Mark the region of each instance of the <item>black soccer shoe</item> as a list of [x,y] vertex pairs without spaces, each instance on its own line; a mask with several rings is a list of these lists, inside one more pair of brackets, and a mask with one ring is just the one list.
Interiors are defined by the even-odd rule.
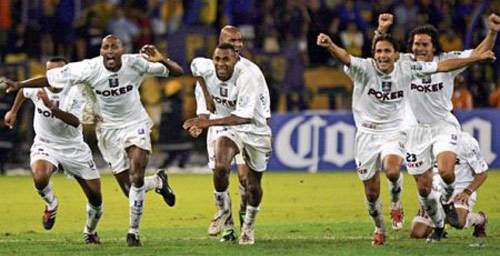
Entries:
[[127,243],[129,247],[136,247],[141,246],[141,244],[139,234],[135,233],[128,233],[127,236]]
[[162,185],[161,188],[158,188],[154,190],[161,195],[168,206],[172,207],[175,205],[176,197],[173,191],[169,185],[168,182],[168,177],[164,169],[159,169],[156,174],[161,181],[162,181]]
[[427,238],[426,242],[429,243],[434,243],[438,242],[443,238],[445,234],[444,227],[442,228],[434,228],[434,232]]

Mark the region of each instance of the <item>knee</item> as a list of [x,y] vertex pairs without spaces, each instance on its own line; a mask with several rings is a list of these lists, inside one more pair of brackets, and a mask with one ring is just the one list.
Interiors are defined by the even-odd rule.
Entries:
[[448,184],[453,183],[455,179],[454,169],[452,168],[450,169],[441,169],[440,168],[439,173],[443,181]]
[[141,171],[146,169],[148,162],[148,158],[146,157],[136,157],[132,159],[131,158],[130,165],[131,163],[131,168],[129,169],[136,170],[141,170]]
[[418,191],[419,195],[423,197],[427,197],[431,192],[431,188],[432,189],[430,186],[418,185]]
[[223,178],[228,177],[228,175],[230,171],[230,167],[225,165],[224,163],[216,162],[215,164],[214,171],[214,175],[218,178]]
[[39,169],[33,169],[32,171],[32,175],[35,186],[38,190],[42,190],[43,189],[48,185],[50,176],[47,173],[47,171]]
[[134,185],[141,187],[144,182],[144,172],[138,171],[131,171],[129,175],[130,180],[132,184],[136,184]]
[[387,178],[392,182],[396,182],[399,179],[400,173],[399,167],[387,167],[385,171],[386,173]]
[[253,195],[258,195],[262,194],[262,189],[260,185],[261,184],[255,183],[249,183],[251,182],[247,183],[247,187],[248,193],[252,194]]

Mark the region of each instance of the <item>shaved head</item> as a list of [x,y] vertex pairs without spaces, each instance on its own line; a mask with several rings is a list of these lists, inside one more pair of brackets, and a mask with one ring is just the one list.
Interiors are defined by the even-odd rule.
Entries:
[[242,35],[239,29],[236,27],[229,25],[225,26],[221,30],[219,38],[219,44],[223,43],[227,43],[231,44],[235,48],[237,52],[241,52],[243,46]]
[[102,41],[100,52],[100,54],[103,58],[104,66],[109,70],[114,72],[118,71],[121,67],[121,57],[124,53],[124,47],[119,37],[111,34],[105,37]]
[[102,42],[109,40],[117,41],[117,43],[121,46],[123,46],[120,38],[117,36],[113,34],[110,34],[108,35],[102,39]]

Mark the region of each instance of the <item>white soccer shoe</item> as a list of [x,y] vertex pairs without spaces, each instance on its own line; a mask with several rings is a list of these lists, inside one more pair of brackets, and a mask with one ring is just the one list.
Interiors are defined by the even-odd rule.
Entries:
[[217,212],[211,222],[208,228],[208,234],[211,236],[217,236],[221,232],[223,227],[227,220],[231,217],[231,213],[230,210],[225,210],[227,211]]
[[253,226],[249,226],[245,224],[243,224],[243,226],[241,230],[241,234],[239,242],[240,245],[253,245],[255,242],[254,232],[254,228]]

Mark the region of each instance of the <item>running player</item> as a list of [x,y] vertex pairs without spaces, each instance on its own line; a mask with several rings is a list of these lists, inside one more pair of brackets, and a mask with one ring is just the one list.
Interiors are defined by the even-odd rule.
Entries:
[[[218,209],[208,228],[208,234],[213,236],[217,235],[224,229],[223,235],[221,241],[232,241],[236,239],[234,235],[234,223],[231,215],[228,217],[223,215],[232,213]],[[235,160],[237,167],[239,183],[240,204],[239,217],[241,229],[244,221],[247,203],[247,177],[249,172],[249,168],[246,164],[241,154],[237,154]],[[215,108],[213,100],[206,88],[204,81],[200,81],[200,77],[196,86],[195,92],[197,105],[197,116],[204,118],[208,118],[211,112],[214,112]],[[229,25],[222,28],[219,39],[219,43],[228,43],[232,45],[239,55],[243,47],[242,35],[239,29]],[[238,56],[238,61],[236,65],[242,65],[252,69],[255,74],[259,76],[262,82],[266,83],[264,76],[257,65],[242,56]],[[213,145],[211,142],[214,135],[209,127],[207,135],[207,146]],[[266,119],[269,120],[271,116],[270,110],[270,106],[266,106]],[[193,130],[192,136],[197,137],[202,130]],[[265,84],[266,95],[269,95],[267,84]],[[211,64],[211,60],[204,61]],[[221,222],[226,219],[225,223]],[[268,105],[271,102],[267,101]]]
[[[11,128],[14,125],[18,111],[25,99],[29,98],[35,104],[34,129],[36,134],[31,150],[31,165],[32,175],[36,190],[46,203],[45,209],[42,220],[44,228],[48,230],[52,229],[57,215],[58,201],[53,190],[52,184],[50,181],[51,175],[61,167],[67,173],[74,177],[80,185],[88,200],[86,210],[87,219],[84,231],[84,238],[87,243],[101,243],[96,228],[102,214],[102,202],[100,178],[99,173],[92,158],[92,152],[83,139],[82,128],[78,118],[82,110],[81,95],[76,87],[69,87],[58,89],[50,87],[38,89],[34,88],[27,88],[19,90],[11,110],[6,113],[4,123]],[[68,60],[56,57],[49,60],[46,64],[46,69],[48,70],[66,65]]]
[[[485,237],[486,233],[487,215],[483,212],[473,212],[473,208],[476,202],[477,194],[476,192],[486,179],[488,166],[481,153],[477,140],[465,132],[461,132],[458,137],[457,154],[457,158],[454,170],[456,177],[455,188],[453,197],[453,203],[458,215],[458,220],[457,225],[450,225],[458,229],[474,227],[473,237]],[[424,238],[431,232],[433,225],[432,221],[420,206],[419,212],[412,222],[410,230],[410,237],[415,238]],[[433,171],[434,180],[433,181],[433,190],[438,193],[442,192],[445,186],[435,165]]]
[[[454,169],[456,158],[456,149],[458,134],[460,130],[460,124],[451,112],[452,108],[451,98],[453,90],[454,77],[465,69],[459,69],[448,73],[439,73],[417,78],[406,84],[409,88],[408,95],[409,104],[418,123],[412,126],[409,131],[406,160],[409,172],[416,179],[419,195],[419,200],[433,221],[435,228],[434,233],[428,238],[427,242],[434,242],[439,241],[443,234],[443,217],[440,210],[439,200],[436,194],[432,192],[432,163],[437,160],[438,171],[445,184],[440,201],[443,206],[449,222],[454,226],[458,226],[458,216],[451,202],[455,184],[455,174]],[[492,13],[488,18],[489,32],[483,41],[473,50],[460,51],[447,53],[443,52],[440,45],[437,29],[430,25],[420,26],[410,32],[408,44],[408,54],[400,54],[401,60],[432,61],[438,61],[453,58],[465,58],[473,54],[493,49],[500,26],[500,17]],[[392,23],[393,17],[389,14],[382,14],[379,18],[379,26],[377,30],[379,34],[385,33]]]
[[196,58],[191,65],[193,76],[203,78],[211,97],[215,103],[215,113],[208,119],[199,117],[190,119],[185,122],[184,127],[187,130],[211,128],[212,137],[207,146],[209,157],[209,165],[214,171],[215,197],[217,208],[227,213],[222,216],[230,217],[230,202],[228,190],[230,169],[231,163],[238,153],[242,154],[249,169],[246,182],[248,194],[248,199],[244,221],[241,230],[240,244],[251,244],[255,243],[254,230],[255,220],[262,197],[261,179],[263,173],[266,169],[271,147],[271,131],[266,120],[266,110],[269,105],[269,96],[264,78],[258,69],[254,69],[250,66],[238,63],[238,53],[232,45],[227,43],[223,43],[218,45],[214,52],[213,59]]
[[376,38],[373,45],[374,58],[364,59],[351,56],[343,49],[334,44],[326,34],[319,34],[317,44],[322,47],[327,48],[331,55],[345,65],[345,71],[354,82],[353,103],[352,107],[355,122],[358,130],[356,137],[356,154],[355,158],[359,177],[364,182],[367,209],[374,222],[375,230],[373,245],[378,246],[385,244],[385,226],[381,209],[380,192],[380,182],[378,174],[378,170],[382,167],[388,177],[395,176],[400,176],[400,166],[405,155],[404,142],[406,136],[403,132],[403,125],[405,109],[404,100],[406,92],[405,85],[415,78],[426,76],[433,73],[454,70],[484,59],[494,59],[494,54],[490,51],[474,55],[466,59],[457,59],[426,63],[422,62],[400,61],[396,62],[399,54],[397,44],[392,37],[385,35]]
[[129,197],[130,219],[130,224],[127,236],[127,242],[129,246],[140,246],[139,225],[144,207],[144,200],[145,192],[154,189],[161,194],[168,205],[173,206],[175,202],[175,196],[168,185],[167,178],[163,171],[158,172],[156,176],[144,178],[145,169],[151,153],[150,130],[153,124],[141,103],[138,89],[145,75],[153,75],[165,77],[171,73],[178,76],[184,72],[176,62],[164,57],[153,45],[145,45],[141,50],[141,55],[135,54],[124,54],[124,48],[120,39],[113,35],[108,35],[103,39],[101,47],[101,56],[91,59],[68,64],[64,67],[51,70],[47,73],[47,77],[42,77],[20,82],[6,81],[9,91],[24,87],[37,87],[44,86],[63,87],[82,83],[91,87],[96,97],[102,119],[96,126],[98,145],[104,158],[108,163],[124,194]]

